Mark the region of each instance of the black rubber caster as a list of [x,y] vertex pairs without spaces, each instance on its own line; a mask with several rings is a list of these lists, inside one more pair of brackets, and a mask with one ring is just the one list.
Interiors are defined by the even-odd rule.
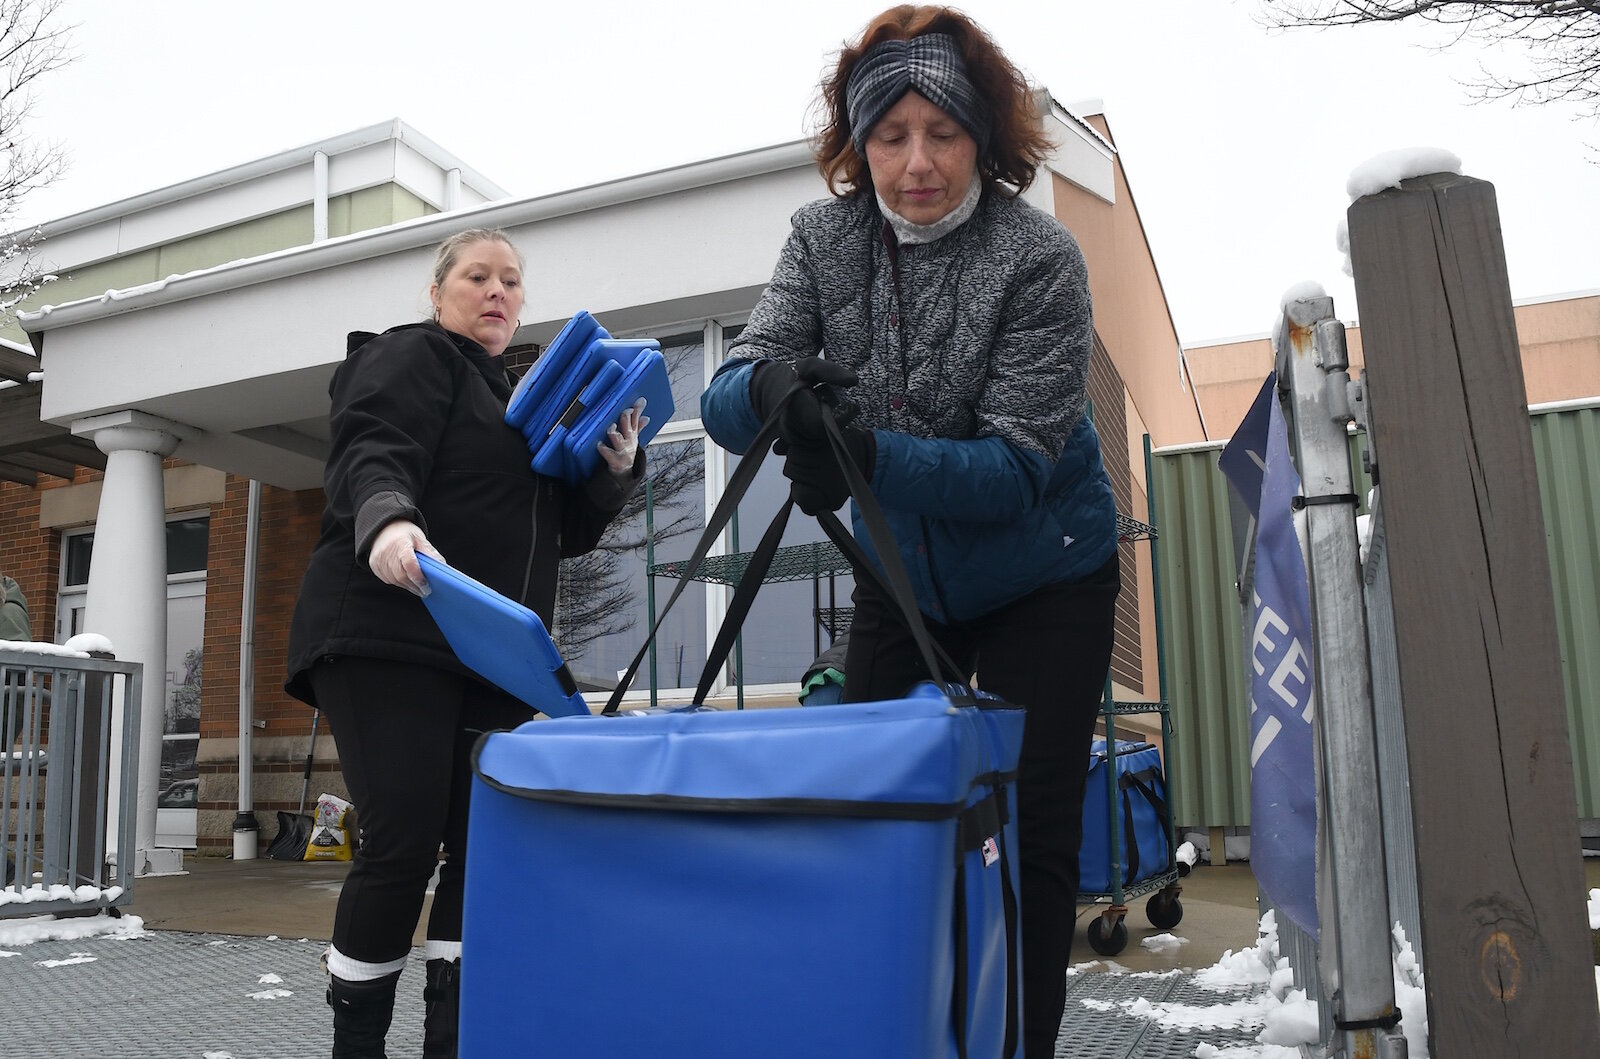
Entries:
[[1091,947],[1101,956],[1115,956],[1123,951],[1128,941],[1128,930],[1122,921],[1117,921],[1114,927],[1108,929],[1106,925],[1107,921],[1104,916],[1098,916],[1088,925],[1087,936]]
[[1153,926],[1162,930],[1168,930],[1178,925],[1182,921],[1183,911],[1180,898],[1159,891],[1148,900],[1146,907],[1146,915]]

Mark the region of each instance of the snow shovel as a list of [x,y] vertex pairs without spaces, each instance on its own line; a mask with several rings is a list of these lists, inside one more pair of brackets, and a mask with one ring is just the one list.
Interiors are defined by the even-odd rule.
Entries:
[[311,738],[305,765],[302,790],[298,812],[293,814],[278,810],[278,833],[264,855],[271,859],[297,861],[302,860],[314,826],[312,817],[303,813],[308,793],[320,710],[314,711]]

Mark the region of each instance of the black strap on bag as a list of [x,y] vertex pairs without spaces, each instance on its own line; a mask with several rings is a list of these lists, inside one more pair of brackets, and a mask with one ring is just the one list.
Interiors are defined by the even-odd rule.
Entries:
[[691,582],[756,475],[778,433],[782,409],[804,385],[797,382],[784,397],[779,406],[763,425],[731,476],[724,494],[709,519],[702,535],[679,577],[677,586],[669,597],[640,648],[602,710],[605,715],[615,713],[672,607]]
[[1172,869],[1175,863],[1171,840],[1172,829],[1168,801],[1155,790],[1155,782],[1161,779],[1159,768],[1151,767],[1139,771],[1122,773],[1118,780],[1123,806],[1124,829],[1127,851],[1126,877],[1129,882],[1139,881],[1140,849],[1133,812],[1132,791],[1137,791],[1153,809],[1161,829],[1162,840],[1167,849],[1162,865],[1151,874]]
[[959,1059],[968,1059],[966,996],[968,984],[968,927],[965,894],[965,860],[968,853],[981,849],[986,838],[994,837],[998,845],[1002,887],[1002,904],[1007,940],[1007,1021],[1002,1056],[1011,1059],[1015,1051],[1017,1034],[1016,1000],[1020,994],[1014,939],[1019,931],[1019,909],[1012,885],[1005,828],[1011,818],[1005,789],[1006,777],[983,777],[991,786],[987,796],[965,810],[958,821],[958,837],[955,854],[955,890],[954,913],[955,961],[952,997],[952,1016]]

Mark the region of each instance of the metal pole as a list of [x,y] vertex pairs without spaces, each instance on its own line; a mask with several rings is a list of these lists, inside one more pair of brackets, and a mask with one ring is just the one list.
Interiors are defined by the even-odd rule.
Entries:
[[260,480],[250,479],[248,487],[241,621],[239,677],[238,808],[233,824],[234,860],[256,859],[259,827],[253,811],[253,704],[254,660],[253,639],[257,590],[261,485]]
[[1333,318],[1333,300],[1321,297],[1288,304],[1275,341],[1279,389],[1288,394],[1288,421],[1302,488],[1309,559],[1307,566],[1313,619],[1315,716],[1322,758],[1322,807],[1328,836],[1332,907],[1321,909],[1322,946],[1335,945],[1338,973],[1337,995],[1333,998],[1335,1055],[1404,1057],[1405,1038],[1397,1032],[1389,932],[1387,885],[1368,641],[1354,516],[1355,507],[1346,424],[1351,420],[1347,390],[1349,379],[1343,325]]
[[[736,709],[742,711],[744,707],[743,669],[742,658],[742,632],[735,637],[734,648],[736,688]],[[731,546],[734,554],[739,555],[738,522],[738,512],[736,507],[731,516]],[[742,569],[735,577],[733,588],[737,589],[738,583],[742,578]]]
[[[1145,471],[1148,520],[1150,531],[1150,554],[1153,621],[1156,643],[1157,677],[1157,700],[1162,734],[1162,759],[1169,806],[1176,806],[1178,789],[1176,755],[1172,742],[1171,713],[1167,695],[1167,680],[1159,554],[1160,534],[1150,434],[1145,433],[1142,440]],[[1169,812],[1169,841],[1174,852],[1178,845],[1178,819],[1175,809]],[[1217,862],[1225,859],[1225,850]]]
[[[647,478],[645,484],[645,516],[647,587],[648,628],[654,628],[656,619],[653,532],[653,493],[651,481]],[[648,649],[648,659],[651,709],[657,707],[658,681],[656,639],[651,638]]]

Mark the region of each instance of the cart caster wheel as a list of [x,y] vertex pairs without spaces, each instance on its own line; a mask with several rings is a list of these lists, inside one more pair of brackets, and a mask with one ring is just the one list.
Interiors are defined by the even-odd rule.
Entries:
[[1126,946],[1128,938],[1128,931],[1124,923],[1120,920],[1108,930],[1104,916],[1098,916],[1088,925],[1087,936],[1091,947],[1101,956],[1114,956],[1122,952]]
[[1178,925],[1182,921],[1183,911],[1180,899],[1175,895],[1169,895],[1159,892],[1149,899],[1146,906],[1146,914],[1149,921],[1154,927],[1163,930],[1168,930]]

